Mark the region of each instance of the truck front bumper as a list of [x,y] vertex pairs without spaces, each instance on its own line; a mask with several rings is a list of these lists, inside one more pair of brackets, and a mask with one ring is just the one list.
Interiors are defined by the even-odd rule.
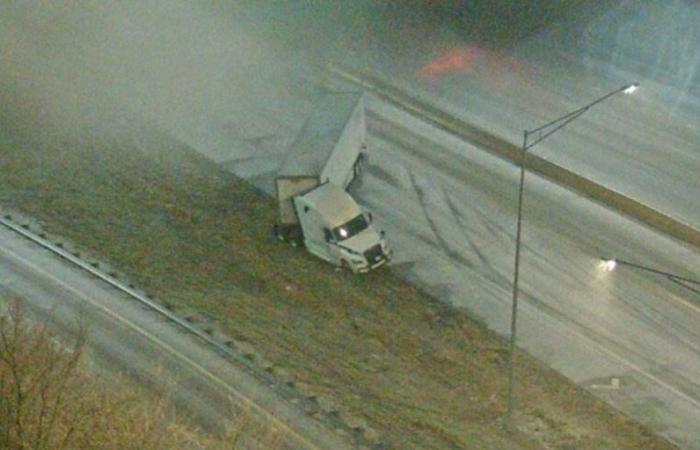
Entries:
[[360,273],[366,273],[370,271],[380,267],[391,260],[392,256],[392,251],[390,250],[386,253],[382,254],[380,258],[366,265],[357,268],[356,271]]

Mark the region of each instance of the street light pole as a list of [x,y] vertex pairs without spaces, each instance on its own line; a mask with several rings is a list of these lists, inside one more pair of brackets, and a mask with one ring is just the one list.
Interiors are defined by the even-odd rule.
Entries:
[[[512,298],[509,349],[507,415],[510,420],[514,411],[515,355],[517,332],[517,319],[519,284],[520,250],[521,245],[522,217],[524,190],[525,174],[527,162],[527,151],[531,148],[586,112],[592,107],[619,93],[631,94],[638,89],[639,83],[632,83],[610,92],[605,95],[582,107],[532,130],[524,130],[523,135],[523,140],[520,157],[520,179],[518,197],[516,240]],[[536,137],[531,143],[527,140],[532,136]]]
[[512,301],[512,305],[510,329],[509,354],[508,393],[508,417],[511,418],[514,407],[514,402],[513,398],[514,390],[514,369],[517,326],[518,292],[520,251],[520,247],[522,226],[522,212],[524,188],[526,160],[527,154],[527,142],[529,133],[526,129],[523,134],[523,144],[520,157],[520,178],[518,196],[515,256]]

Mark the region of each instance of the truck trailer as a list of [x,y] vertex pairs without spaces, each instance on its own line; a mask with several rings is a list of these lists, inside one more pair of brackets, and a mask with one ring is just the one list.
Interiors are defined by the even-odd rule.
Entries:
[[390,259],[391,253],[385,238],[385,233],[376,231],[372,223],[372,215],[361,208],[346,190],[360,171],[366,145],[366,127],[363,95],[359,93],[333,93],[325,96],[318,102],[293,143],[276,177],[276,191],[279,208],[279,217],[275,229],[276,236],[295,245],[303,244],[309,252],[337,266],[347,268],[354,272],[366,272],[382,265]]

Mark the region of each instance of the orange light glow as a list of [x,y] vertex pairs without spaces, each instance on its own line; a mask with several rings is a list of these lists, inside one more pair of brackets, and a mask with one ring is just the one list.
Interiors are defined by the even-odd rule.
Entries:
[[502,89],[528,82],[528,80],[535,72],[534,68],[525,62],[514,56],[493,52],[472,44],[465,47],[455,48],[441,54],[424,65],[417,71],[416,76],[419,80],[430,82],[438,81],[440,77],[453,73],[459,73],[471,77],[477,78],[486,83],[495,89]]
[[478,61],[483,55],[483,51],[476,46],[471,45],[464,48],[453,49],[441,55],[424,65],[418,72],[418,77],[424,79],[433,78],[451,72],[469,72],[473,71]]

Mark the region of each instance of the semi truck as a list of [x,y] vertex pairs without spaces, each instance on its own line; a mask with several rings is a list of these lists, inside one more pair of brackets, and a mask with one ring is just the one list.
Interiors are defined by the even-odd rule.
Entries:
[[383,265],[391,258],[391,251],[386,241],[384,231],[377,231],[373,225],[373,218],[371,213],[362,209],[346,190],[359,173],[366,149],[366,128],[363,93],[332,93],[323,97],[315,106],[289,150],[275,180],[276,193],[279,206],[279,216],[274,228],[277,237],[294,245],[302,245],[311,253],[337,266],[348,269],[355,273],[364,273]]

